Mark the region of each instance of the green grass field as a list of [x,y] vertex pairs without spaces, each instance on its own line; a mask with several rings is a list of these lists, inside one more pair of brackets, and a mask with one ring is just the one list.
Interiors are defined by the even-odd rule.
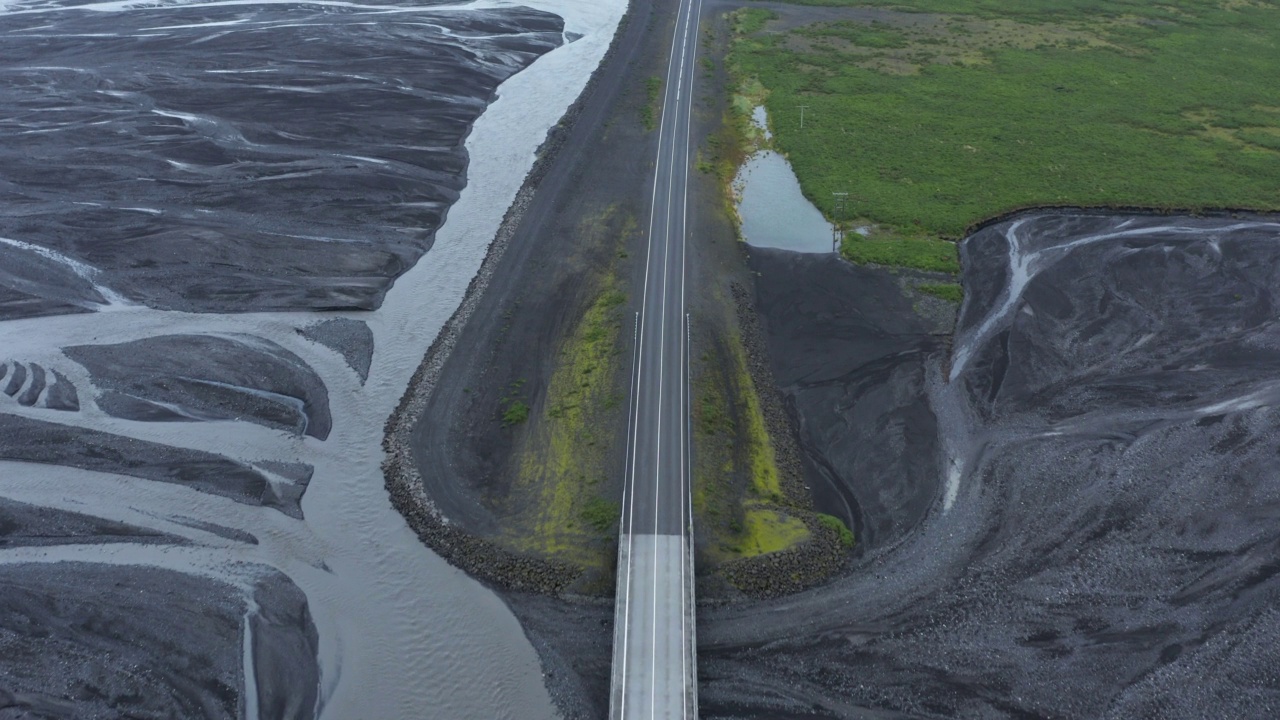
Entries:
[[[922,243],[931,238],[958,239],[971,224],[1021,207],[1044,205],[1126,206],[1199,209],[1223,207],[1280,208],[1280,2],[1174,0],[1155,6],[1133,0],[923,0],[912,4],[871,0],[801,0],[802,4],[897,8],[874,22],[822,22],[777,32],[769,10],[741,10],[728,62],[738,83],[757,81],[764,86],[777,147],[788,156],[807,196],[832,219],[875,224],[876,235],[916,244],[891,250],[855,240],[846,243],[846,254],[906,255],[936,259]],[[850,193],[845,217],[833,217],[833,191]],[[801,130],[800,105],[807,106]]]

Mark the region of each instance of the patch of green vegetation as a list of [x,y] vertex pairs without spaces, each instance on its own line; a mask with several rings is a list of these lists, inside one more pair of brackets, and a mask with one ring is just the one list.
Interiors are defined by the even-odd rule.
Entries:
[[907,46],[908,41],[905,35],[882,24],[873,22],[870,26],[860,23],[844,21],[827,23],[819,23],[798,30],[797,32],[807,37],[822,38],[838,38],[858,46],[868,48],[902,48]]
[[732,489],[730,483],[733,467],[731,452],[734,447],[733,439],[735,433],[726,395],[723,391],[723,368],[711,364],[705,355],[693,384],[699,398],[692,408],[695,437],[692,498],[693,510],[699,522],[705,523],[712,535],[718,535],[726,517],[732,514]]
[[704,392],[694,413],[696,417],[696,427],[699,433],[708,436],[716,435],[722,432],[731,433],[734,427],[724,407],[722,407],[723,398],[712,392]]
[[781,551],[795,546],[809,539],[811,534],[804,522],[783,512],[766,507],[751,507],[745,511],[742,536],[736,546],[737,551],[742,557],[747,557]]
[[532,541],[535,548],[549,554],[573,554],[576,520],[584,520],[592,529],[602,516],[600,502],[606,502],[588,480],[599,472],[591,460],[600,453],[592,451],[601,441],[594,422],[616,394],[613,379],[618,366],[618,335],[622,323],[618,307],[626,301],[613,276],[608,276],[594,303],[586,310],[575,331],[562,348],[556,370],[548,387],[546,419],[540,424],[536,448],[525,455],[521,476],[529,481],[538,480],[538,497],[532,507],[537,511]]
[[[777,148],[788,156],[805,194],[830,218],[834,217],[834,192],[848,192],[850,217],[859,217],[897,239],[886,245],[851,239],[844,250],[858,261],[913,264],[927,254],[929,264],[955,264],[927,251],[929,238],[959,238],[972,223],[1026,206],[1065,205],[1203,209],[1219,207],[1280,208],[1280,117],[1275,110],[1273,78],[1280,74],[1280,6],[1275,3],[1177,0],[1155,4],[1134,0],[923,0],[910,4],[909,11],[947,13],[934,23],[854,30],[849,22],[788,32],[768,32],[757,11],[737,17],[728,66],[737,84],[753,79],[763,85]],[[809,4],[903,7],[895,0],[800,0]],[[807,106],[802,130],[796,108]]]
[[735,34],[744,35],[754,34],[762,29],[768,21],[778,18],[778,14],[770,10],[757,8],[744,8],[731,14],[732,29]]
[[699,149],[696,154],[695,161],[695,167],[698,172],[708,174],[714,172],[715,166],[712,161],[707,158],[701,149]]
[[641,110],[641,118],[644,128],[648,131],[655,129],[660,105],[660,95],[663,82],[659,76],[652,76],[647,79],[645,84],[646,94],[646,101]]
[[737,384],[742,390],[739,396],[739,411],[742,419],[740,440],[748,458],[752,492],[758,497],[781,503],[782,497],[779,471],[772,442],[768,434],[759,398],[747,369],[742,349],[737,347],[738,373]]
[[625,303],[627,298],[625,294],[615,287],[611,286],[601,294],[596,304],[604,310],[615,308]]
[[695,383],[698,400],[693,407],[695,436],[693,504],[696,520],[709,537],[708,550],[713,561],[724,561],[783,550],[805,542],[811,535],[805,520],[811,513],[785,496],[772,440],[767,431],[760,400],[750,374],[740,338],[731,337],[712,354],[702,356]]
[[1246,7],[1251,3],[1216,0],[1168,0],[1158,3],[1151,3],[1144,0],[1020,0],[1015,4],[1002,0],[914,0],[908,4],[898,0],[785,0],[790,4],[824,6],[882,7],[916,13],[968,14],[988,18],[1007,17],[1011,12],[1026,18],[1042,21],[1072,20],[1082,17],[1118,17],[1135,16],[1174,21],[1199,11],[1225,9],[1234,6]]
[[948,241],[925,237],[891,237],[887,238],[865,237],[850,232],[842,242],[842,254],[853,262],[861,264],[876,264],[907,267],[931,271],[953,273],[960,272],[956,245]]
[[599,497],[591,497],[586,502],[581,511],[581,518],[589,525],[600,533],[607,533],[620,518],[620,507],[618,503],[609,501]]
[[941,283],[939,284],[922,284],[916,287],[920,291],[951,302],[958,304],[963,300],[963,288],[957,283]]
[[[729,187],[739,166],[745,159],[752,139],[748,123],[739,111],[735,110],[733,106],[738,102],[735,97],[735,102],[724,114],[719,130],[707,138],[705,152],[699,150],[697,166],[700,171],[713,173],[725,188]],[[731,197],[728,192],[725,197]]]
[[1273,151],[1280,151],[1280,133],[1277,132],[1280,128],[1267,128],[1247,127],[1241,129],[1235,134],[1235,138],[1242,142],[1254,145],[1261,149],[1265,149]]
[[855,543],[855,538],[853,533],[840,518],[828,514],[818,513],[817,518],[822,525],[835,531],[839,536],[841,543],[848,548],[852,548]]
[[[508,427],[519,424],[527,420],[530,408],[519,396],[526,382],[523,378],[510,383],[506,394],[499,401],[503,427]],[[469,392],[469,389],[464,389],[464,392]]]
[[[611,556],[601,540],[617,520],[616,487],[601,480],[609,475],[606,461],[614,427],[621,419],[620,369],[622,360],[619,339],[627,297],[614,270],[590,279],[595,284],[593,299],[560,343],[553,370],[536,413],[531,411],[517,447],[514,483],[507,497],[505,542],[516,550],[566,560],[595,572],[607,573]],[[636,234],[634,220],[611,210],[583,222],[583,231],[599,238],[600,244]]]
[[522,423],[528,419],[530,408],[525,402],[518,400],[514,400],[507,405],[502,415],[504,425],[510,426]]

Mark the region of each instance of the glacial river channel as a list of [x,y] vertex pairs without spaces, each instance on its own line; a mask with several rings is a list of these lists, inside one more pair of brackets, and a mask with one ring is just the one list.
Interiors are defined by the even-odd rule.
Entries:
[[559,0],[387,3],[245,1],[173,2],[0,1],[0,407],[0,707],[47,717],[374,718],[548,718],[554,715],[534,651],[500,599],[425,549],[390,505],[380,472],[382,427],[433,338],[457,305],[549,128],[559,120],[605,52],[625,7],[623,0]]

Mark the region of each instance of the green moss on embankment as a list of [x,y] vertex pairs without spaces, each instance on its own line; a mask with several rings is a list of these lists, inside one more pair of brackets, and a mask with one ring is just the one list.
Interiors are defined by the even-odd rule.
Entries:
[[744,528],[734,552],[744,557],[748,557],[776,552],[792,548],[809,539],[811,534],[808,528],[802,520],[784,511],[749,504],[745,512]]
[[837,533],[841,542],[845,547],[850,548],[854,546],[855,542],[855,537],[853,533],[841,519],[832,515],[819,513],[817,517],[818,521],[824,526],[831,529]]
[[790,549],[810,539],[811,533],[805,519],[812,513],[784,493],[774,448],[740,339],[735,336],[700,361],[695,386],[698,396],[694,407],[695,453],[693,496],[695,520],[708,540],[706,555],[715,563]]
[[[1280,208],[1280,102],[1275,99],[1274,78],[1280,74],[1280,6],[1273,2],[1182,0],[1154,4],[1131,0],[923,0],[906,4],[888,0],[798,0],[807,4],[886,7],[876,24],[851,21],[812,23],[783,32],[773,32],[770,10],[740,10],[728,63],[737,86],[759,82],[771,117],[774,145],[789,158],[806,196],[835,222],[871,225],[872,235],[892,238],[886,247],[852,239],[843,246],[850,260],[921,266],[921,241],[960,238],[973,223],[1023,207],[1054,205],[1171,209]],[[849,193],[842,213],[833,193]]]
[[765,425],[765,421],[760,402],[754,383],[747,370],[744,349],[736,342],[731,348],[732,369],[735,373],[734,385],[738,388],[738,405],[742,428],[741,436],[745,442],[742,448],[747,458],[752,492],[760,499],[776,502],[782,502],[782,494],[778,468],[773,445]]
[[585,563],[588,542],[612,531],[616,522],[607,522],[605,505],[616,507],[611,498],[601,497],[603,474],[601,457],[606,440],[595,420],[619,407],[614,379],[620,367],[618,336],[621,325],[620,306],[626,301],[611,274],[603,279],[596,300],[586,311],[561,350],[543,402],[544,412],[523,451],[519,472],[526,522],[515,542],[523,549]]
[[645,83],[645,102],[641,108],[641,122],[646,131],[653,131],[657,126],[661,108],[661,93],[663,82],[659,76],[650,76]]
[[[575,257],[565,261],[584,262],[583,281],[588,289],[581,315],[566,325],[543,388],[527,386],[521,396],[528,398],[529,412],[521,427],[512,462],[513,484],[501,510],[504,518],[502,542],[516,551],[571,562],[602,577],[612,566],[613,539],[618,529],[620,482],[610,461],[624,417],[623,359],[620,340],[626,300],[618,267],[626,253],[609,250],[610,261],[603,268]],[[592,235],[594,247],[619,248],[637,231],[634,220],[611,209],[583,220],[581,232]]]

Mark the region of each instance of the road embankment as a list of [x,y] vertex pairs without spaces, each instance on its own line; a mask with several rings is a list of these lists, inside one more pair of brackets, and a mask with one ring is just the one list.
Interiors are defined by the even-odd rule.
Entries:
[[[559,213],[555,198],[569,183],[621,84],[618,70],[636,50],[640,34],[629,9],[599,67],[559,123],[550,129],[533,166],[519,190],[461,304],[442,329],[415,372],[397,408],[385,424],[383,475],[393,503],[421,540],[454,565],[495,586],[520,592],[560,593],[581,575],[582,568],[570,562],[516,550],[505,543],[483,485],[471,484],[457,468],[459,440],[448,431],[459,423],[455,409],[465,403],[483,416],[486,431],[470,436],[488,444],[477,453],[483,457],[510,450],[512,430],[502,419],[504,402],[517,379],[510,366],[504,382],[474,375],[503,364],[517,366],[521,358],[534,365],[522,369],[545,383],[548,373],[539,354],[524,349],[545,347],[538,338],[564,334],[557,319],[579,299],[561,293],[545,293],[552,308],[530,308],[520,299],[537,296],[547,257],[574,250],[563,241],[572,235],[548,227]],[[504,347],[522,350],[504,364],[500,354]],[[491,465],[471,475],[489,482],[493,474]],[[521,322],[512,333],[513,317],[519,311]]]

